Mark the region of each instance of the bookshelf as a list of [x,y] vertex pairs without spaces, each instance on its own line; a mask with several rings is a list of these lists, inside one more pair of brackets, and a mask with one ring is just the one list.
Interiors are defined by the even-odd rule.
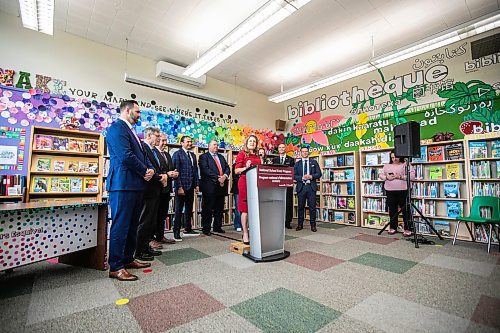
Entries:
[[22,201],[23,195],[26,185],[26,176],[18,175],[0,175],[0,203],[7,202],[17,202]]
[[[471,203],[474,196],[479,195],[500,197],[500,132],[493,132],[482,134],[473,134],[465,136],[465,144],[466,148],[465,155],[470,164],[470,168],[467,168],[468,178],[469,198]],[[474,235],[477,242],[487,242],[487,234],[488,230],[482,225],[474,225]],[[494,232],[491,240],[494,243],[499,243]]]
[[385,209],[386,203],[386,197],[384,194],[384,182],[377,177],[381,171],[384,165],[389,162],[391,148],[386,149],[372,150],[361,150],[359,155],[360,171],[360,176],[361,182],[358,182],[360,189],[360,205],[361,214],[360,225],[363,227],[381,229],[385,224],[389,222],[389,216]]
[[341,153],[329,155],[322,155],[320,158],[320,164],[322,169],[323,175],[320,181],[320,186],[321,194],[320,201],[321,215],[318,216],[318,221],[341,224],[346,224],[356,226],[360,226],[360,182],[355,180],[359,179],[359,152],[351,152],[349,153]]
[[31,141],[32,148],[29,153],[29,160],[27,186],[27,201],[61,201],[65,200],[98,201],[102,200],[103,170],[103,159],[104,141],[102,136],[98,133],[58,129],[34,126],[31,132]]

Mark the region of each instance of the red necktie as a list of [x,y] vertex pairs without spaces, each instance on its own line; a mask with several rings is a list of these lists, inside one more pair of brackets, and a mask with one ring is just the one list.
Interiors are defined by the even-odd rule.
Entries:
[[217,160],[216,155],[212,155],[219,171],[219,175],[222,176],[223,174],[221,166],[218,159]]

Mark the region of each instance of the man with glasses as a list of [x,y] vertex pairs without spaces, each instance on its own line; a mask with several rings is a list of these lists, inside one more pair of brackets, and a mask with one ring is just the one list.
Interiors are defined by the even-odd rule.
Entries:
[[173,163],[175,168],[179,173],[178,178],[174,181],[175,195],[175,215],[173,225],[174,240],[178,242],[182,241],[180,233],[182,216],[184,218],[184,235],[197,235],[197,233],[193,231],[191,221],[192,217],[193,203],[195,195],[199,190],[199,184],[198,167],[196,157],[192,151],[192,138],[188,136],[183,136],[181,139],[181,144],[182,148],[175,152],[172,157]]

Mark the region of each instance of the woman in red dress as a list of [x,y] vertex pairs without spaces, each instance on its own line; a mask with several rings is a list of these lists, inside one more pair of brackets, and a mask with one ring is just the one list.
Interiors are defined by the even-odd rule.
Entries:
[[238,209],[241,214],[241,221],[243,233],[243,241],[245,245],[249,245],[248,224],[248,210],[247,197],[246,174],[241,174],[243,172],[253,165],[261,164],[261,160],[257,153],[257,144],[258,140],[256,136],[250,135],[246,141],[242,151],[237,155],[235,163],[235,173],[241,175],[238,182],[239,197],[238,198]]

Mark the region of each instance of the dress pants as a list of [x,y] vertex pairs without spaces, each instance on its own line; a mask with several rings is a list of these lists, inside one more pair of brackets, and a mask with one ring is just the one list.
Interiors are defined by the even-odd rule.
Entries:
[[316,224],[316,191],[313,190],[310,184],[304,184],[300,192],[297,193],[298,201],[298,225],[303,227],[305,209],[306,201],[307,201],[309,207],[310,217],[310,222],[311,226]]
[[134,259],[134,254],[136,247],[136,242],[137,228],[143,204],[143,191],[109,191],[109,200],[111,211],[111,216],[112,222],[109,239],[109,259],[110,271],[114,272],[124,268],[126,264],[131,263]]
[[202,212],[202,228],[204,232],[210,232],[213,217],[213,230],[221,230],[222,226],[223,213],[225,196],[223,195],[218,195],[214,193],[203,193]]
[[139,221],[137,232],[137,244],[136,255],[139,256],[149,251],[149,244],[154,227],[157,221],[158,206],[159,200],[159,196],[144,198],[144,202]]
[[192,229],[191,221],[192,215],[194,195],[194,188],[187,190],[184,189],[184,195],[180,195],[176,194],[175,199],[175,216],[173,225],[173,229],[174,237],[180,237],[181,221],[183,215],[184,217],[184,227],[185,231],[191,231]]
[[241,217],[240,213],[238,209],[238,193],[234,193],[236,194],[233,194],[234,210],[234,222],[233,220],[234,225],[234,229],[241,228],[242,228],[241,221]]
[[159,241],[164,238],[165,224],[168,213],[169,203],[171,199],[170,193],[162,193],[159,200],[157,217],[155,226],[153,228],[153,240]]
[[407,194],[407,190],[395,191],[390,191],[386,190],[387,204],[389,212],[390,220],[390,228],[396,230],[398,226],[398,219],[399,213],[398,207],[400,207],[403,215],[404,226],[404,230],[411,230],[411,226],[409,226],[410,210],[406,204]]

